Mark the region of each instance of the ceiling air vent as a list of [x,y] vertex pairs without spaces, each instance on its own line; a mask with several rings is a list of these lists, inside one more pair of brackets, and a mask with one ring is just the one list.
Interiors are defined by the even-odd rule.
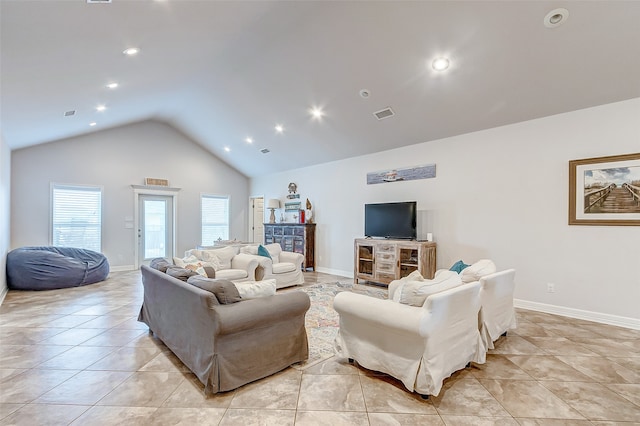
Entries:
[[388,107],[384,109],[373,113],[379,121],[390,117],[396,114],[393,111],[390,107]]
[[113,1],[111,0],[87,0],[85,1],[89,4],[99,4],[110,3]]
[[266,148],[264,148],[260,150],[261,153],[266,154],[270,152],[270,150]]
[[75,115],[76,111],[74,110],[69,110],[71,111],[66,111],[64,114],[65,117],[67,117]]

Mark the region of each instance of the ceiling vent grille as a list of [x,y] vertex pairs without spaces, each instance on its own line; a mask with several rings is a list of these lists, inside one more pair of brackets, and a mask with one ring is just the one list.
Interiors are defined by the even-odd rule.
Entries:
[[388,107],[384,109],[373,113],[378,120],[382,120],[390,117],[396,115],[390,107]]
[[85,1],[89,4],[97,4],[112,3],[112,0],[87,0]]
[[75,115],[76,111],[74,110],[69,110],[71,111],[66,111],[64,114],[65,117],[67,117]]
[[270,152],[270,150],[266,148],[264,148],[260,150],[261,153],[266,154]]

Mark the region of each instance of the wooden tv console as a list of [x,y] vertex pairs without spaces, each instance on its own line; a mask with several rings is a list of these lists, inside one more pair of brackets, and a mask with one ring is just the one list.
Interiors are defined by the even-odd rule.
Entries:
[[432,279],[436,269],[436,242],[401,240],[375,239],[359,238],[354,241],[354,283],[358,283],[358,280],[370,281],[387,285],[392,281],[406,276],[418,269],[424,278]]

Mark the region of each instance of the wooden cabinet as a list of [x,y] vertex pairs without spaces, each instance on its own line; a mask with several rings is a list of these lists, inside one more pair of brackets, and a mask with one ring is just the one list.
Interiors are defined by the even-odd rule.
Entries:
[[418,269],[423,277],[430,279],[434,277],[436,265],[436,243],[415,241],[394,240],[356,239],[354,245],[354,282],[357,283],[359,279],[388,285],[392,281],[406,276]]
[[295,252],[303,255],[305,259],[303,263],[303,269],[310,269],[315,270],[315,257],[314,253],[315,243],[315,224],[304,224],[282,223],[275,224],[265,223],[264,228],[265,233],[264,237],[265,244],[279,243],[283,251]]

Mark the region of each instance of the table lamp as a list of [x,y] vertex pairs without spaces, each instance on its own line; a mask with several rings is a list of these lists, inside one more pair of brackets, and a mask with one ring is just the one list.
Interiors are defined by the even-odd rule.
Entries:
[[269,199],[267,204],[267,208],[271,210],[271,214],[270,216],[269,223],[276,223],[275,212],[274,214],[275,209],[279,209],[280,207],[280,201],[277,199]]

